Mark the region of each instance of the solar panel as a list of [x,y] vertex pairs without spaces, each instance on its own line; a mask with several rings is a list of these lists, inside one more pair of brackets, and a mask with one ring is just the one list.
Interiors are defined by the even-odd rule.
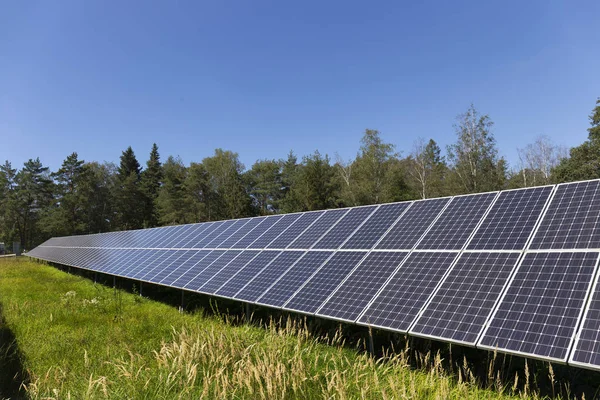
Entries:
[[198,251],[188,250],[183,251],[179,251],[180,257],[175,260],[170,264],[160,269],[155,270],[146,274],[143,278],[144,279],[151,282],[158,283],[160,282],[169,275],[176,269],[187,262]]
[[[148,247],[147,245],[155,236],[160,234],[161,230],[158,228],[152,228],[147,230],[147,234],[141,236],[135,247],[140,248],[144,248]],[[108,237],[107,237],[102,240],[99,240],[96,245],[98,246],[109,247],[106,245],[108,238]]]
[[229,221],[217,221],[212,224],[213,228],[208,231],[208,230],[194,243],[190,243],[192,248],[196,248],[198,249],[203,248],[207,248],[207,245],[213,240],[220,235],[231,226],[231,220]]
[[217,246],[219,248],[231,248],[237,242],[245,236],[252,230],[255,228],[265,220],[265,217],[255,217],[257,218],[252,218],[242,227]]
[[600,180],[481,194],[350,208],[67,237],[52,238],[27,254],[34,257],[65,265],[253,303],[436,339],[552,361],[559,361],[600,370],[600,278],[598,263],[600,256]]
[[455,197],[441,214],[437,220],[421,240],[417,246],[418,249],[444,250],[458,250],[462,248],[471,234],[478,224],[497,194],[496,192],[481,194]]
[[600,248],[600,180],[558,185],[552,200],[530,246],[531,249],[595,249]]
[[277,251],[263,251],[220,288],[217,292],[218,295],[226,297],[232,297],[246,285],[252,278],[256,276],[259,271],[266,266],[268,266],[271,261],[281,253]]
[[216,274],[224,267],[236,257],[241,254],[241,250],[226,250],[224,253],[206,268],[187,283],[184,288],[191,290],[197,291],[201,287],[212,277]]
[[185,235],[182,235],[175,241],[171,244],[171,248],[186,248],[185,246],[190,240],[195,239],[210,225],[206,223],[204,224],[195,224],[189,225],[190,229],[186,231]]
[[205,255],[203,258],[182,274],[174,280],[172,281],[171,286],[180,288],[184,288],[194,278],[201,273],[215,261],[225,253],[225,251],[218,250],[214,250]]
[[411,204],[407,202],[381,205],[371,216],[344,244],[341,248],[348,249],[371,249],[381,237],[394,223],[398,218]]
[[[192,227],[192,225],[182,225],[177,227],[181,228],[176,230],[175,230],[174,234],[170,236],[169,240],[164,243],[163,246],[165,248],[173,248],[176,243],[181,240],[181,238],[185,237],[189,235],[189,231]],[[133,237],[132,238],[132,242],[134,242]]]
[[238,220],[231,220],[225,221],[224,226],[226,225],[226,228],[223,230],[211,240],[203,245],[206,248],[216,248],[221,243],[232,235],[244,225],[248,222],[248,219],[240,219]]
[[140,249],[136,249],[132,250],[128,249],[126,250],[114,250],[111,252],[113,256],[110,260],[108,264],[104,270],[104,272],[109,274],[113,273],[117,275],[123,275],[132,262],[139,260],[141,258],[145,259],[146,257],[150,257],[156,250],[146,251]]
[[270,288],[256,300],[256,303],[274,307],[281,307],[311,276],[334,252],[329,251],[309,251]]
[[[173,235],[177,233],[178,230],[176,226],[169,226],[156,229],[160,229],[160,234],[155,236],[147,245],[148,248],[165,248],[165,244]],[[126,230],[116,244],[115,242],[115,247],[121,247],[120,244],[123,243],[124,237],[126,234]]]
[[368,206],[364,207],[353,208],[330,230],[312,247],[315,249],[336,249],[340,247],[351,234],[367,220],[372,213],[376,210],[378,206]]
[[262,270],[255,271],[243,269],[237,281],[245,280],[246,284],[240,292],[235,295],[236,299],[252,302],[258,298],[302,256],[305,252],[297,251],[286,251],[279,254],[278,257],[268,264],[262,264]]
[[502,291],[519,258],[520,253],[506,253],[479,252],[475,253],[463,253],[433,296],[414,325],[409,331],[411,334],[471,345],[474,345]]
[[566,361],[569,349],[595,273],[599,252],[565,252],[563,253],[529,253],[525,255],[514,277],[501,301],[480,341],[480,346],[523,355],[528,355],[561,361]]
[[171,258],[179,252],[168,250],[159,250],[155,256],[151,259],[147,259],[144,263],[137,263],[134,268],[128,270],[127,275],[133,279],[139,279],[149,271],[153,270],[154,268],[159,267],[165,263],[172,261]]
[[363,261],[345,280],[315,314],[322,316],[331,317],[336,319],[354,322],[367,305],[373,298],[392,274],[409,252],[375,252],[369,254]]
[[164,271],[160,274],[166,274],[161,280],[158,275],[151,279],[157,281],[161,284],[169,286],[179,286],[174,284],[174,282],[181,278],[184,283],[187,275],[189,280],[200,272],[200,268],[195,267],[212,252],[209,250],[190,250],[191,254],[189,258],[173,268],[169,271]]
[[316,242],[338,222],[349,210],[347,209],[339,209],[335,210],[327,210],[322,217],[318,219],[315,223],[288,246],[289,249],[309,249]]
[[592,297],[585,311],[581,325],[581,328],[577,335],[569,363],[595,369],[600,369],[600,286],[598,282],[600,278],[600,274],[597,274],[596,280],[592,289]]
[[142,270],[138,275],[138,279],[143,280],[149,281],[151,277],[155,276],[155,275],[164,270],[170,269],[171,265],[184,261],[180,259],[188,252],[184,251],[170,251],[170,256],[162,262],[153,263],[149,263],[147,267]]
[[518,250],[524,248],[536,224],[553,189],[552,186],[513,190],[501,192],[496,201],[469,243],[467,249],[492,250]]
[[408,250],[412,249],[419,239],[446,205],[450,199],[448,198],[440,198],[431,200],[415,201],[410,207],[401,217],[377,245],[377,249],[400,249]]
[[255,257],[261,252],[257,250],[246,250],[241,252],[241,253],[214,275],[204,284],[198,290],[202,292],[211,294],[214,293],[226,282],[234,275],[241,270]]
[[262,249],[264,248],[281,234],[295,222],[300,216],[300,214],[288,214],[282,216],[270,229],[265,232],[247,247],[250,248]]
[[275,249],[284,249],[310,226],[325,213],[322,211],[317,211],[315,212],[309,212],[301,214],[299,218],[287,229],[278,237],[269,244],[266,248]]
[[402,332],[407,332],[410,326],[458,254],[449,252],[413,252],[400,267],[358,319],[358,323],[390,329]]
[[285,309],[307,313],[314,313],[319,307],[336,288],[338,285],[359,262],[366,256],[367,252],[351,251],[346,252],[338,252],[321,267],[298,291],[293,297],[284,304],[283,308]]
[[280,215],[273,215],[265,218],[257,227],[253,229],[246,235],[233,245],[232,248],[237,248],[242,249],[246,248],[250,245],[257,239],[266,232],[274,225],[279,221],[282,216]]
[[204,222],[206,223],[194,224],[195,228],[190,235],[184,238],[179,242],[177,243],[176,247],[181,248],[190,248],[201,238],[205,236],[213,229],[214,223],[210,222]]

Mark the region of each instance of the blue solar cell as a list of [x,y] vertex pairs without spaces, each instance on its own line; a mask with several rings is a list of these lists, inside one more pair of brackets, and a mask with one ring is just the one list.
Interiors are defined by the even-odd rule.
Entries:
[[190,243],[192,248],[206,248],[208,244],[226,230],[232,224],[227,221],[217,221],[212,224],[212,229],[206,231],[206,234],[204,234],[194,243]]
[[276,307],[281,307],[312,275],[327,259],[334,254],[330,251],[309,251],[270,288],[256,300],[256,302],[265,305]]
[[262,249],[266,247],[287,229],[299,218],[300,214],[288,214],[282,216],[270,229],[266,231],[253,242],[247,247],[249,248]]
[[346,252],[338,252],[321,267],[304,285],[283,307],[285,309],[307,313],[314,313],[319,307],[336,288],[337,286],[360,261],[368,253],[355,251],[350,251]]
[[259,225],[258,225],[232,246],[232,248],[236,248],[240,249],[247,248],[255,241],[266,232],[275,224],[279,221],[282,216],[280,215],[272,215],[274,216],[269,216],[263,219]]
[[249,219],[240,219],[238,220],[232,220],[231,219],[232,223],[228,224],[228,227],[212,240],[204,245],[207,248],[216,248],[224,241],[234,234],[247,223],[249,222]]
[[354,322],[407,255],[409,252],[374,252],[369,254],[345,280],[317,312],[318,315]]
[[265,217],[257,217],[249,220],[246,224],[224,241],[217,246],[219,248],[231,248],[241,239],[245,236],[252,230],[254,229],[260,224],[264,221]]
[[448,202],[449,198],[434,199],[419,201],[415,201],[411,206],[400,218],[396,223],[376,246],[377,249],[388,249],[409,250],[413,248],[419,239],[428,228]]
[[238,256],[242,252],[239,250],[226,250],[223,254],[197,275],[185,285],[186,289],[197,291],[201,287],[210,279],[214,276],[231,261]]
[[497,194],[498,193],[486,193],[482,194],[454,197],[437,220],[421,240],[417,246],[418,249],[444,250],[458,250],[462,248],[480,221]]
[[279,254],[271,263],[264,264],[260,270],[258,263],[255,268],[250,269],[249,267],[245,268],[237,277],[236,282],[241,285],[244,281],[247,283],[240,292],[235,295],[236,299],[252,302],[258,298],[305,253],[301,251],[286,251]]
[[200,269],[195,269],[196,266],[206,257],[212,252],[209,250],[190,250],[191,255],[187,260],[183,261],[173,268],[160,280],[158,275],[154,278],[161,284],[169,286],[173,285],[173,283],[181,278],[181,282],[185,282],[186,277],[192,278],[200,272]]
[[158,268],[148,273],[141,279],[156,283],[160,282],[183,264],[187,262],[196,252],[192,250],[185,250],[183,251],[179,251],[179,257],[173,260],[170,264],[166,265],[162,268]]
[[345,241],[361,224],[367,220],[372,213],[376,210],[378,206],[367,206],[363,207],[353,208],[330,230],[312,247],[315,249],[338,249]]
[[289,249],[309,249],[315,243],[339,221],[342,217],[348,213],[349,209],[338,209],[336,210],[327,210],[324,215],[315,222],[315,223],[288,246]]
[[[196,263],[174,280],[170,276],[168,280],[172,280],[171,286],[175,287],[182,288],[186,287],[192,279],[202,272],[216,260],[223,255],[226,251],[211,251],[202,258]],[[166,283],[167,279],[160,283]]]
[[241,270],[261,252],[257,250],[247,250],[243,251],[204,284],[198,290],[202,292],[211,294],[216,292],[219,288]]
[[315,212],[308,212],[300,215],[298,219],[287,229],[267,246],[267,248],[274,249],[284,249],[300,236],[305,230],[324,214],[324,211],[317,211]]
[[492,311],[519,258],[520,253],[503,253],[479,252],[477,253],[463,253],[440,286],[409,333],[424,335],[445,340],[474,345]]
[[371,216],[350,238],[342,247],[344,249],[371,249],[388,230],[403,212],[410,206],[410,202],[381,205]]
[[530,249],[600,249],[600,180],[593,181],[579,182],[558,185],[544,217],[530,245]]
[[256,276],[257,272],[269,264],[279,253],[278,251],[263,251],[235,275],[216,292],[221,296],[228,297],[232,297],[247,284],[249,280]]
[[562,361],[566,361],[576,328],[591,286],[592,279],[595,274],[598,256],[597,252],[567,252],[563,253],[530,253],[526,254],[480,341],[480,345],[502,351]]
[[520,250],[524,248],[539,218],[552,191],[552,186],[539,187],[501,192],[496,201],[469,243],[467,249],[488,250]]
[[393,330],[406,333],[424,305],[459,253],[441,252],[414,252],[410,255],[359,318],[359,323]]

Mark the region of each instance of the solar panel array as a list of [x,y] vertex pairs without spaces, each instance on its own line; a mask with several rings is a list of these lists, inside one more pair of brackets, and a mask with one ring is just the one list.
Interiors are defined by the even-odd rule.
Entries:
[[600,257],[600,179],[559,185],[425,200],[232,220],[101,234],[53,238],[27,253],[32,257],[57,263],[195,292],[429,338],[591,368],[600,369],[600,290],[598,264]]

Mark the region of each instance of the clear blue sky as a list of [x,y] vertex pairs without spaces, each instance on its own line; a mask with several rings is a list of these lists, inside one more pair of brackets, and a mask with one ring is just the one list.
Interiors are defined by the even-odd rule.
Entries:
[[500,151],[513,164],[516,160],[516,150],[543,133],[558,143],[573,147],[586,139],[589,115],[600,92],[600,32],[598,25],[600,1],[476,1],[466,2],[232,1],[147,1],[63,0],[4,2],[0,14],[0,160],[10,159],[15,167],[37,156],[54,170],[70,152],[77,151],[84,160],[117,161],[123,149],[132,144],[140,163],[145,163],[152,143],[157,141],[162,157],[179,154],[186,164],[210,155],[216,147],[237,151],[248,168],[256,159],[285,157],[291,148],[300,156],[318,149],[333,156],[336,152],[346,159],[355,156],[364,128],[380,129],[385,140],[407,155],[416,137],[433,138],[444,146],[456,138],[452,127],[456,115],[466,110],[471,102],[495,122],[494,131]]

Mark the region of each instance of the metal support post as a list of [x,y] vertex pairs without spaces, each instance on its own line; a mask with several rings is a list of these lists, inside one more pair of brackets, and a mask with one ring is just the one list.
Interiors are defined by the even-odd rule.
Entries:
[[184,293],[185,293],[182,289],[181,294],[181,304],[179,308],[179,312],[182,313],[183,313],[184,307]]
[[139,292],[139,296],[142,296],[143,284],[140,280]]
[[368,342],[369,354],[370,352],[371,356],[375,356],[374,346],[374,342],[373,338],[372,331],[373,330],[369,329],[368,336]]
[[113,288],[116,288],[116,276],[113,276]]
[[251,307],[250,303],[246,303],[245,308],[245,319],[246,323],[250,323],[251,315]]

